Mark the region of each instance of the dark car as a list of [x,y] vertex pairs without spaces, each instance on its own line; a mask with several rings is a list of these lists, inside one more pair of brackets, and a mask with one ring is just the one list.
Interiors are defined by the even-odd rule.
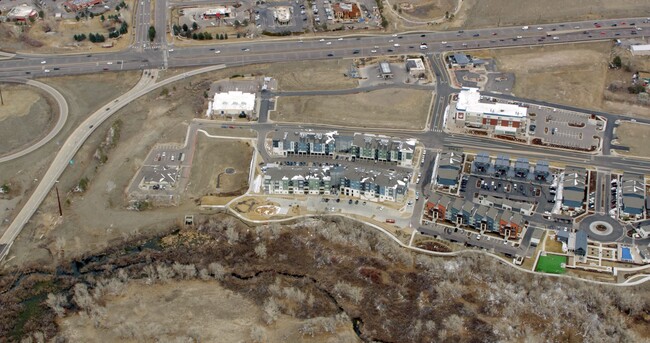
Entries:
[[427,37],[425,36],[427,35],[423,34],[419,37]]
[[354,49],[353,54],[357,54],[361,51],[359,50],[355,50]]
[[386,50],[389,52],[393,52],[395,50],[391,49]]
[[478,37],[481,35],[478,33],[476,33],[472,36],[474,37]]
[[331,53],[330,52],[327,56],[329,57],[333,57],[334,55]]

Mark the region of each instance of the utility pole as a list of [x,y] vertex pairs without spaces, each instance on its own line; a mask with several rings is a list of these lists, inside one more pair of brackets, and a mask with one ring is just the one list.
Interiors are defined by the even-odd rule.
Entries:
[[56,181],[55,186],[56,193],[57,197],[58,206],[60,217],[62,217],[63,216],[61,203],[58,188],[58,181]]

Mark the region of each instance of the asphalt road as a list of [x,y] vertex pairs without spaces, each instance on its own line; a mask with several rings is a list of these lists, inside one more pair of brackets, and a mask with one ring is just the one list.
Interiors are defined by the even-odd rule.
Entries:
[[[19,54],[13,59],[0,61],[0,77],[33,77],[45,75],[44,68],[52,66],[60,69],[50,71],[49,76],[97,72],[107,70],[139,70],[164,67],[166,58],[168,67],[186,67],[218,64],[235,65],[296,60],[312,60],[333,58],[369,56],[382,54],[429,53],[438,53],[446,51],[517,46],[524,46],[586,41],[594,41],[617,38],[634,37],[640,38],[650,30],[650,23],[643,23],[643,18],[635,18],[599,21],[601,28],[595,28],[592,21],[542,25],[543,30],[530,29],[524,30],[520,27],[504,27],[491,29],[469,30],[462,32],[435,32],[411,33],[391,36],[383,35],[349,36],[340,40],[330,37],[321,41],[317,38],[307,40],[297,39],[279,39],[255,42],[243,42],[235,40],[197,47],[175,47],[173,52],[169,52],[164,42],[166,22],[162,20],[164,11],[156,5],[155,22],[160,40],[152,49],[148,41],[147,32],[150,20],[150,6],[147,1],[138,2],[138,12],[136,16],[136,47],[119,52],[84,55],[35,55]],[[634,27],[628,25],[612,27],[611,23],[636,23]],[[419,45],[423,42],[428,43],[428,50],[420,50]],[[582,29],[559,31],[564,28],[577,26]],[[546,36],[547,31],[551,32],[558,40]],[[635,27],[643,27],[643,31],[636,31]],[[106,63],[121,61],[120,65]],[[552,32],[553,27],[559,30]],[[546,38],[540,42],[541,36]],[[637,32],[633,37],[632,31]]]
[[57,135],[61,130],[67,120],[68,114],[68,105],[62,94],[52,87],[39,81],[19,79],[5,79],[1,82],[17,83],[24,84],[39,88],[52,96],[58,104],[59,110],[59,117],[54,127],[42,139],[30,146],[22,150],[0,157],[0,163],[6,162],[26,155],[36,150],[44,145]]

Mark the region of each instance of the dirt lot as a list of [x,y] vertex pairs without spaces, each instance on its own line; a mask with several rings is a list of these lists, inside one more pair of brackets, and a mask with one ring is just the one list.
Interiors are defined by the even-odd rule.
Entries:
[[248,188],[249,168],[253,150],[249,142],[233,140],[208,138],[203,134],[199,134],[192,167],[188,189],[190,196],[199,197],[206,195],[225,195],[230,196],[243,194]]
[[[0,156],[27,146],[31,143],[36,141],[46,134],[51,126],[55,123],[58,117],[58,107],[55,101],[47,94],[34,87],[23,85],[2,84],[2,93],[4,101],[4,105],[0,105],[0,137],[2,137],[2,144],[0,144]],[[29,122],[29,126],[24,124]]]
[[[108,39],[108,28],[117,26],[108,22],[107,16],[118,14],[113,8],[103,14],[106,20],[101,23],[99,15],[92,18],[80,18],[79,22],[74,19],[56,20],[53,13],[46,13],[44,20],[39,20],[29,26],[26,35],[21,34],[21,27],[9,24],[0,24],[0,40],[3,51],[17,51],[45,53],[62,52],[92,52],[121,50],[127,47],[132,41],[133,30],[131,10],[134,0],[128,0],[129,9],[124,9],[120,11],[122,17],[129,24],[128,33],[116,39]],[[92,43],[87,40],[78,43],[73,39],[73,35],[83,33],[100,33],[106,37],[106,43]],[[112,48],[103,48],[102,45],[111,41],[115,44]]]
[[384,89],[380,90],[355,94],[336,96],[312,96],[280,97],[277,102],[277,110],[270,115],[273,120],[281,122],[297,122],[327,124],[345,124],[355,127],[379,127],[413,129],[423,129],[427,118],[432,94],[428,91],[420,90],[394,89]]
[[582,44],[550,46],[530,48],[503,49],[477,52],[476,55],[494,57],[499,70],[505,72],[511,72],[515,74],[515,86],[513,92],[516,96],[588,108],[599,108],[602,101],[611,47],[610,42]]
[[629,151],[616,151],[619,153],[632,155],[642,157],[650,158],[650,149],[648,149],[648,143],[650,140],[650,126],[642,124],[629,122],[630,121],[623,121],[615,130],[615,136],[618,137],[618,144],[620,145],[630,147]]
[[349,60],[338,60],[318,61],[306,61],[276,64],[269,74],[278,80],[278,87],[282,90],[288,91],[293,90],[325,90],[354,88],[358,86],[358,81],[342,75],[348,72],[352,62]]
[[[102,74],[101,83],[96,75],[88,75],[72,77],[60,77],[48,78],[42,81],[57,89],[65,98],[69,106],[68,120],[59,134],[51,141],[39,149],[26,156],[0,164],[0,184],[9,183],[13,191],[10,199],[0,199],[0,232],[3,232],[15,214],[14,209],[21,207],[25,197],[30,195],[36,184],[35,180],[39,180],[49,165],[55,153],[68,135],[92,112],[134,85],[141,74],[133,72],[109,73]],[[39,249],[28,249],[20,256],[37,256]],[[65,184],[63,179],[59,185],[61,189],[73,187],[70,183]],[[22,237],[31,240],[34,233],[33,231]],[[75,164],[69,167],[69,171],[79,169],[79,165]],[[51,193],[54,198],[48,198],[49,202],[55,201],[55,194]],[[51,208],[54,214],[55,209]]]
[[458,18],[458,22],[453,24],[469,28],[516,25],[528,25],[538,23],[561,22],[565,21],[623,17],[638,17],[650,15],[650,9],[647,0],[621,0],[616,2],[601,0],[580,0],[570,1],[558,0],[536,1],[504,0],[464,0]]
[[[134,281],[128,285],[124,294],[120,296],[106,297],[106,315],[100,327],[96,327],[88,316],[74,315],[66,317],[59,321],[62,335],[71,341],[92,341],[99,337],[106,342],[164,341],[185,340],[191,337],[199,341],[210,342],[250,342],[252,338],[251,329],[255,327],[262,328],[268,342],[292,341],[327,342],[327,339],[302,336],[299,332],[302,320],[284,315],[272,326],[260,325],[263,310],[252,301],[235,292],[224,288],[214,281],[182,281],[165,284],[146,285],[142,282]],[[329,339],[336,338],[337,342],[358,342],[350,325],[341,326],[336,336],[328,336]]]
[[453,12],[454,9],[458,0],[408,0],[397,3],[397,7],[402,10],[401,15],[406,18],[418,21],[425,21],[444,17],[446,12]]

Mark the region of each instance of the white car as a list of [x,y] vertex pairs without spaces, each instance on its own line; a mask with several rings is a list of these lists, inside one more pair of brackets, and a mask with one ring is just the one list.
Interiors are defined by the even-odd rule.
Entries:
[[441,44],[447,44],[447,41],[442,41]]
[[394,37],[395,37],[399,36],[396,34],[391,35]]
[[387,42],[391,43],[395,41],[394,40],[392,39]]
[[323,42],[325,41],[325,39],[321,39],[318,41]]
[[344,39],[342,38],[338,38],[338,41],[342,41]]
[[537,30],[543,30],[543,27],[537,27]]
[[49,69],[45,69],[44,72],[44,73],[48,73],[51,71]]
[[370,51],[372,52],[370,53],[375,53],[378,51],[374,49]]
[[400,44],[396,43],[395,42],[394,47],[400,47]]
[[45,61],[41,61],[41,64],[45,64],[48,63],[44,60]]
[[557,36],[554,36],[553,39],[554,40],[558,40],[561,39]]
[[574,29],[580,29],[580,26],[575,26]]
[[518,36],[515,38],[520,39],[524,38],[522,37],[524,36]]
[[524,26],[523,25],[522,30],[528,30],[529,28],[529,26]]
[[331,45],[332,43],[333,42],[329,41],[325,44],[327,45]]
[[112,62],[107,62],[107,65],[111,65],[114,63]]
[[169,49],[168,52],[172,52],[175,50],[173,49]]
[[215,51],[215,54],[220,54],[221,52],[222,51],[219,50]]

